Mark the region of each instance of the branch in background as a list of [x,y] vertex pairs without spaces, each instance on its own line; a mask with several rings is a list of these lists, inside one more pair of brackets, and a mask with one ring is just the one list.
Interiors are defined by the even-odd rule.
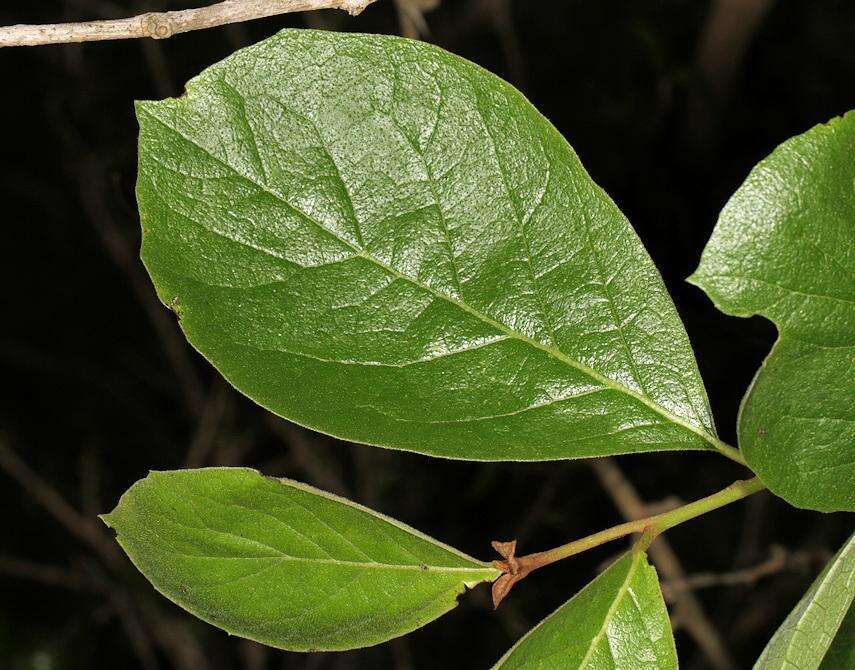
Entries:
[[[288,445],[289,453],[293,458],[295,464],[310,478],[311,482],[328,491],[343,496],[350,497],[349,488],[339,473],[340,467],[334,467],[324,459],[324,449],[321,442],[311,443],[299,427],[270,414],[267,418],[267,424],[271,431]],[[270,464],[263,470],[270,471]]]
[[687,107],[687,122],[690,141],[700,149],[715,144],[711,140],[718,128],[718,109],[727,103],[744,62],[746,53],[765,18],[774,6],[775,0],[715,0],[711,5],[697,45],[696,64],[700,81],[691,89]]
[[161,12],[151,12],[130,18],[59,24],[29,25],[19,25],[0,27],[0,47],[11,46],[22,46],[140,38],[165,39],[177,34],[293,12],[323,9],[341,9],[353,15],[360,13],[375,0],[225,0],[216,4],[200,8]]
[[79,155],[79,161],[68,161],[75,167],[71,177],[77,181],[83,209],[109,257],[126,276],[132,289],[162,344],[164,352],[171,364],[183,394],[183,399],[190,415],[195,418],[201,415],[204,402],[203,387],[189,353],[189,349],[174,319],[151,290],[151,285],[130,242],[122,232],[113,215],[107,190],[109,178],[104,167],[83,142],[72,137],[72,124],[66,124],[64,136],[69,152]]
[[82,447],[79,457],[80,503],[82,514],[87,517],[94,518],[104,510],[100,498],[100,479],[101,467],[96,450],[92,445]]
[[670,601],[678,599],[684,592],[719,586],[728,586],[751,585],[765,577],[785,571],[800,572],[810,572],[815,566],[822,566],[831,558],[830,553],[825,551],[800,551],[790,552],[777,545],[773,545],[768,559],[748,568],[722,573],[705,572],[687,576],[681,579],[670,580],[662,583],[663,596]]
[[[673,593],[674,620],[679,621],[687,633],[691,636],[707,658],[711,667],[717,670],[732,670],[736,666],[718,632],[705,614],[700,602],[690,589]],[[628,521],[643,518],[650,512],[632,484],[612,459],[592,459],[591,465],[600,482],[622,514]],[[666,539],[660,536],[648,549],[648,554],[662,577],[670,581],[684,580],[686,575],[678,557]]]
[[201,411],[196,430],[190,443],[184,465],[185,468],[198,468],[204,466],[208,461],[230,399],[229,389],[226,383],[219,378],[215,378],[208,393],[208,397]]
[[[169,616],[137,595],[131,596],[119,582],[112,579],[94,563],[88,564],[88,571],[77,571],[58,566],[43,564],[12,556],[0,555],[0,575],[29,580],[47,585],[102,594],[106,598],[122,625],[142,668],[146,670],[154,670],[158,667],[152,645],[153,641],[168,654],[176,670],[194,670],[204,666],[204,656],[201,646],[183,620]],[[4,471],[72,535],[82,540],[117,574],[127,567],[126,561],[101,523],[83,516],[53,487],[25,464],[0,435],[0,471]]]
[[539,488],[539,493],[517,526],[514,536],[519,544],[524,544],[537,525],[554,507],[555,499],[561,490],[561,486],[566,470],[562,468],[552,468],[545,481]]
[[395,0],[396,7],[399,19],[400,32],[402,36],[412,39],[419,39],[429,35],[429,28],[423,14],[433,10],[439,5],[440,0]]
[[0,575],[20,579],[26,579],[46,586],[86,592],[102,595],[109,601],[112,613],[116,615],[123,627],[140,664],[143,670],[159,670],[151,641],[127,593],[118,585],[107,580],[94,565],[90,565],[88,571],[74,570],[54,565],[42,564],[14,556],[0,555]]
[[492,27],[501,44],[508,70],[508,77],[511,82],[520,89],[525,90],[528,84],[526,63],[517,33],[517,26],[514,20],[511,5],[511,0],[481,0],[480,4],[485,17]]
[[160,670],[151,634],[134,605],[133,601],[124,589],[111,586],[104,590],[104,595],[112,606],[140,663],[143,670]]
[[716,0],[713,4],[702,33],[698,47],[697,62],[706,82],[716,99],[721,100],[729,94],[734,79],[740,67],[751,41],[763,20],[774,4],[774,0]]
[[267,668],[269,659],[273,650],[269,647],[251,640],[246,639],[240,641],[240,654],[244,670],[264,670]]
[[106,563],[111,566],[121,565],[124,560],[111,540],[100,522],[83,516],[52,486],[30,468],[0,436],[0,470],[4,471],[21,486],[31,498],[39,504],[74,536],[91,546]]
[[64,588],[72,590],[91,591],[97,590],[89,579],[75,571],[55,565],[43,564],[10,555],[0,554],[0,575],[33,581],[47,586]]

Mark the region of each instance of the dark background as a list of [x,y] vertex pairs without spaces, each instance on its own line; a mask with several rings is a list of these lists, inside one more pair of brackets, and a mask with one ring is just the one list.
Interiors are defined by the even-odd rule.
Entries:
[[[472,464],[349,445],[276,420],[233,390],[184,342],[171,314],[159,304],[137,257],[139,234],[134,198],[136,131],[132,100],[180,95],[184,81],[237,48],[291,25],[390,33],[419,31],[419,24],[397,12],[419,4],[380,0],[355,19],[336,12],[286,16],[164,40],[0,49],[0,143],[2,325],[0,339],[0,668],[66,668],[487,668],[527,629],[584,585],[625,543],[611,544],[543,570],[521,584],[494,614],[484,586],[464,597],[460,608],[402,640],[351,653],[302,655],[277,652],[227,635],[187,615],[154,592],[118,553],[96,514],[110,510],[123,490],[150,470],[209,464],[246,464],[341,492],[479,557],[490,558],[489,540],[519,537],[523,553],[550,547],[621,521],[614,490],[603,486],[601,475],[622,476],[652,506],[707,495],[745,472],[714,453],[634,455],[594,468],[584,461],[547,464]],[[515,82],[571,142],[594,177],[627,213],[664,276],[693,341],[722,436],[732,443],[738,402],[776,334],[770,323],[726,317],[684,279],[694,268],[722,205],[754,164],[784,139],[855,106],[855,4],[850,1],[689,1],[446,0],[426,15],[426,38]],[[660,564],[684,668],[747,668],[852,525],[852,516],[800,512],[765,493],[675,529],[666,535],[687,574],[707,578],[690,582],[701,609],[686,605],[682,582]],[[184,8],[194,3],[81,0],[4,1],[0,23],[66,21],[129,15],[146,9]]]

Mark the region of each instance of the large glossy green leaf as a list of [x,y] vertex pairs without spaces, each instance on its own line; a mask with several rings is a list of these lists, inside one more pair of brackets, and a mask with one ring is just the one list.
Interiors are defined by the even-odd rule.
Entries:
[[705,393],[686,334],[658,273],[624,215],[587,174],[569,145],[517,90],[477,66],[430,45],[392,37],[301,31],[283,32],[208,69],[188,84],[185,98],[138,104],[141,129],[138,197],[144,234],[142,256],[162,300],[177,311],[188,339],[239,389],[280,416],[327,433],[360,442],[455,458],[486,460],[536,460],[670,449],[719,448]]
[[200,618],[231,633],[288,650],[339,650],[371,645],[411,631],[455,607],[464,588],[498,577],[499,571],[377,513],[340,498],[293,481],[269,478],[245,468],[213,468],[153,473],[128,489],[114,511],[103,517],[134,564],[162,594]]
[[[853,535],[815,581],[772,638],[755,665],[755,670],[815,670],[819,668],[836,635],[840,632],[852,635],[848,630],[840,631],[841,625],[855,597],[855,535]],[[827,667],[851,669],[852,665],[834,665],[853,658],[851,649],[843,649],[836,647]]]
[[600,575],[580,592],[528,633],[494,666],[494,670],[538,669],[546,670],[675,670],[678,666],[674,641],[666,607],[660,589],[655,569],[649,565],[645,551],[629,552]]
[[754,169],[723,210],[696,272],[689,280],[703,288],[722,311],[739,316],[763,314],[778,326],[780,337],[758,373],[742,405],[739,421],[739,444],[749,464],[773,492],[797,506],[824,511],[855,510],[855,280],[855,111],[785,142]]

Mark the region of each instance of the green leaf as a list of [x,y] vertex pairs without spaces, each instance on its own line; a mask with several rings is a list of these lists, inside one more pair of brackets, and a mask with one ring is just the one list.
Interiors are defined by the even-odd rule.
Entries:
[[231,56],[189,82],[185,98],[137,104],[140,127],[138,198],[144,235],[142,255],[162,301],[177,311],[188,340],[238,388],[267,409],[295,422],[348,440],[442,456],[478,460],[537,460],[674,449],[728,448],[716,439],[707,399],[685,331],[657,271],[625,217],[588,175],[570,146],[517,90],[477,66],[433,46],[393,37],[289,30]]
[[534,669],[543,670],[572,668],[582,670],[670,670],[678,667],[675,645],[666,607],[660,589],[655,569],[649,565],[645,551],[629,552],[600,575],[581,591],[529,632],[494,666],[494,670]]
[[455,607],[464,588],[498,577],[499,571],[388,518],[346,500],[296,482],[265,477],[253,470],[241,468],[213,468],[153,473],[131,487],[104,521],[117,532],[117,540],[136,566],[162,594],[201,619],[237,635],[290,651],[343,650],[379,643],[414,630]]
[[[853,534],[816,580],[771,639],[755,665],[755,670],[815,670],[819,668],[855,597],[855,534]],[[851,665],[833,665],[838,661],[845,663],[847,657],[852,660],[852,649],[835,649],[828,668],[851,668]],[[851,628],[842,634],[851,636]]]
[[855,670],[855,604],[852,604],[831,645],[820,666],[820,670]]
[[764,315],[777,325],[780,336],[743,401],[739,419],[739,444],[746,459],[770,490],[796,506],[823,511],[855,510],[855,350],[855,119],[855,112],[851,112],[785,142],[755,167],[722,212],[695,274],[688,280],[703,288],[721,310],[737,316]]

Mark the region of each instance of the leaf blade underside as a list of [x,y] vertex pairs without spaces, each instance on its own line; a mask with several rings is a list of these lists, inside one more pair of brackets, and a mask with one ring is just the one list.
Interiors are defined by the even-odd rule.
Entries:
[[[843,636],[852,639],[851,621],[852,617],[847,615],[855,598],[855,536],[854,534],[831,560],[770,640],[754,667],[757,670],[815,670],[819,668],[846,668],[846,664],[854,658],[852,647],[843,647],[846,641]],[[828,651],[830,655],[828,662],[823,663]],[[843,628],[845,619],[850,628]]]
[[722,311],[737,316],[764,315],[776,324],[780,335],[743,399],[738,422],[739,445],[749,465],[772,491],[795,506],[822,511],[855,510],[855,331],[855,151],[855,112],[851,112],[783,143],[771,155],[759,163],[723,209],[698,268],[689,280],[702,288]]
[[498,577],[499,571],[395,521],[346,500],[293,481],[273,479],[247,468],[208,468],[197,470],[154,472],[128,489],[113,512],[102,517],[117,533],[117,540],[136,566],[162,594],[196,616],[233,634],[292,651],[343,650],[376,644],[414,630],[454,608],[463,590]]
[[189,83],[186,98],[137,104],[141,129],[138,197],[144,234],[142,256],[162,301],[177,310],[187,338],[236,387],[273,412],[308,427],[352,441],[470,460],[539,460],[670,449],[727,449],[717,440],[702,381],[680,319],[649,256],[617,207],[593,182],[566,141],[515,89],[478,67],[433,46],[392,37],[299,31],[285,31],[216,65]]
[[571,599],[525,635],[498,661],[492,670],[563,670],[567,668],[582,670],[677,670],[676,650],[666,607],[660,589],[655,569],[649,565],[645,551],[630,552],[616,562]]

